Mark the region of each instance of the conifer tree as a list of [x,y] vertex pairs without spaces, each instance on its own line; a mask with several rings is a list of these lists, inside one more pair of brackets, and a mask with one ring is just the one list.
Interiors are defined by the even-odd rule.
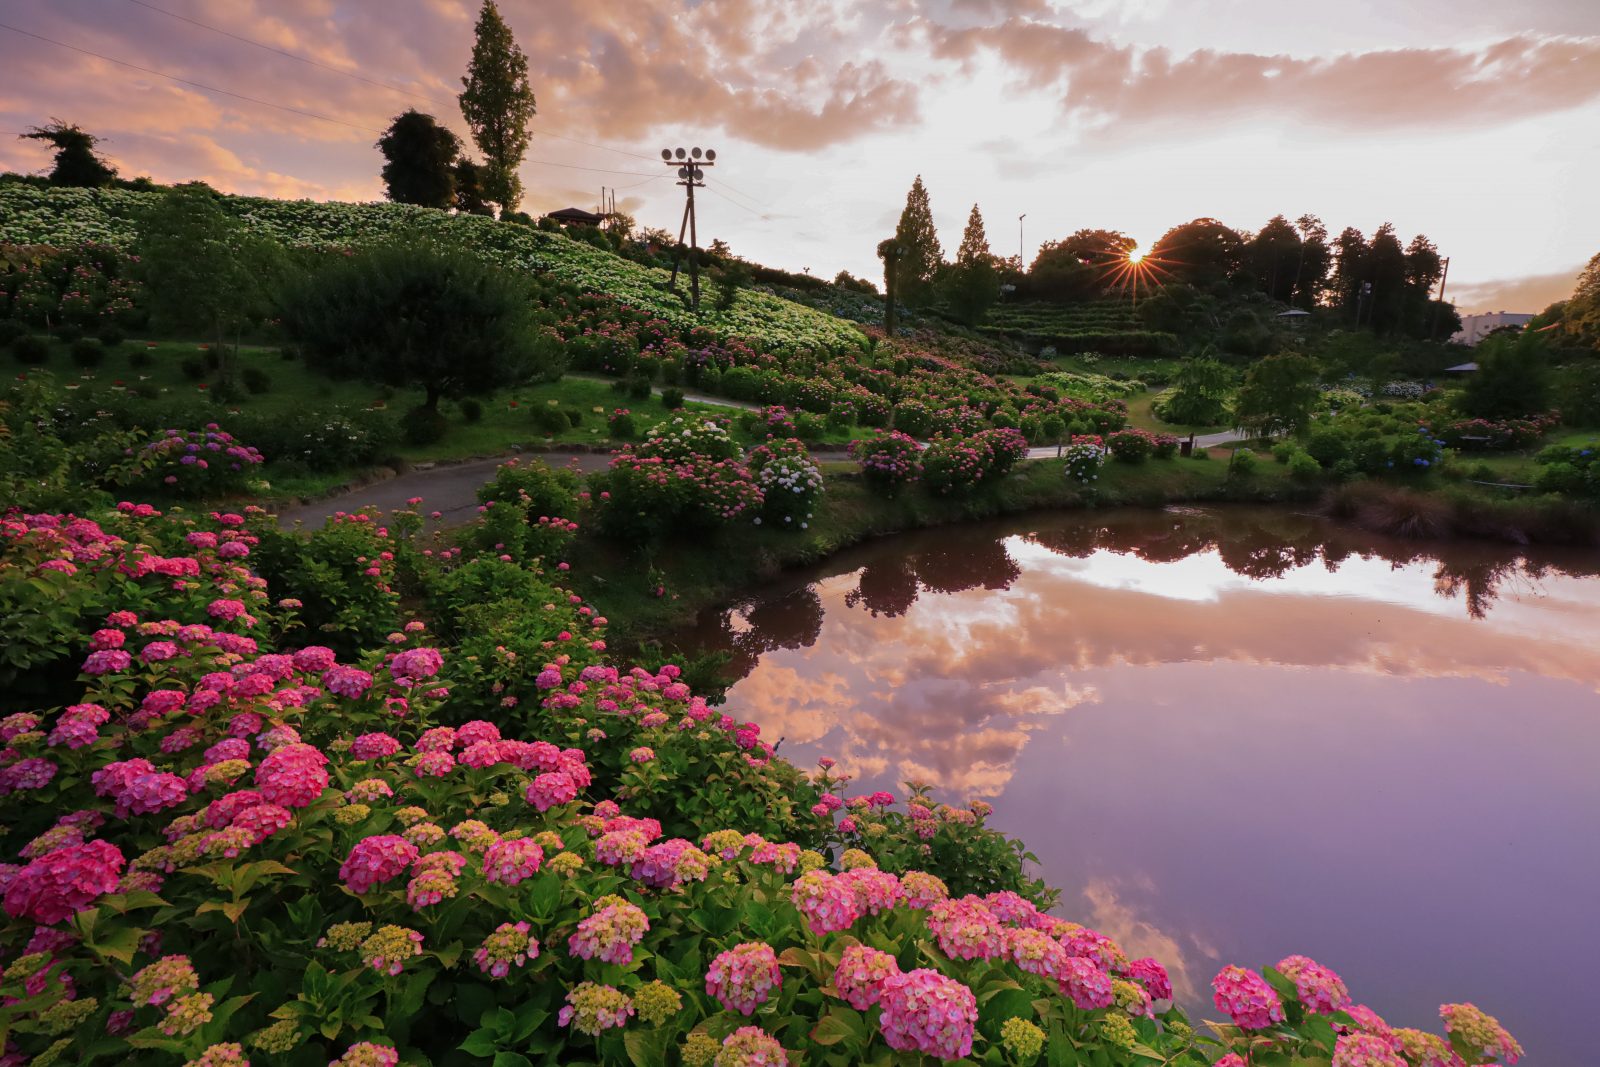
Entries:
[[945,296],[955,317],[969,325],[977,324],[999,297],[1000,281],[978,206],[974,204],[969,216],[954,266],[947,274],[944,283]]
[[894,236],[900,251],[898,263],[898,295],[901,301],[909,305],[924,304],[931,298],[935,281],[943,264],[943,255],[934,225],[927,191],[919,174],[911,187]]
[[528,61],[499,12],[494,0],[485,0],[477,22],[475,42],[467,76],[462,79],[463,91],[459,96],[460,107],[484,160],[481,170],[484,198],[500,205],[502,214],[515,210],[521,200],[522,186],[517,171],[531,139],[527,124],[536,112],[535,96],[528,79]]

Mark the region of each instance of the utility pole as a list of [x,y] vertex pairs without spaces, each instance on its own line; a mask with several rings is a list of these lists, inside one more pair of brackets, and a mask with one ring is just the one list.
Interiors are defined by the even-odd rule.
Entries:
[[1025,246],[1023,238],[1023,221],[1026,217],[1026,213],[1018,215],[1019,229],[1019,273],[1026,270],[1025,261]]
[[686,204],[677,244],[674,250],[673,268],[669,288],[675,290],[679,269],[679,258],[686,228],[690,239],[689,266],[691,281],[691,307],[698,311],[700,300],[698,253],[694,192],[695,188],[704,187],[702,167],[713,166],[717,155],[714,150],[695,147],[689,150],[679,147],[675,149],[661,149],[663,163],[677,167],[678,184],[686,189]]
[[1448,273],[1450,258],[1446,257],[1443,263],[1438,298],[1430,310],[1428,340],[1431,341],[1436,339],[1435,329],[1439,305],[1443,303]]

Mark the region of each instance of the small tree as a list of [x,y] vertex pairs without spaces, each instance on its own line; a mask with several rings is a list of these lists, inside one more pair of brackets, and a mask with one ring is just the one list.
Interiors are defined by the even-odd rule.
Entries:
[[955,318],[968,325],[976,325],[999,298],[1000,283],[993,256],[987,240],[982,217],[978,207],[975,203],[969,216],[955,265],[947,274],[944,283],[945,294]]
[[1206,426],[1221,424],[1228,417],[1228,401],[1232,390],[1229,372],[1220,362],[1207,356],[1185,360],[1174,379],[1172,390],[1161,400],[1160,415],[1165,421],[1181,425]]
[[1491,335],[1478,346],[1475,353],[1478,370],[1469,376],[1460,398],[1460,407],[1466,415],[1488,419],[1513,418],[1542,413],[1549,409],[1551,400],[1551,377],[1544,343],[1540,335],[1525,333]]
[[528,80],[528,62],[493,0],[484,0],[476,26],[474,47],[467,76],[462,79],[463,91],[458,97],[462,113],[484,158],[482,181],[485,199],[500,205],[502,213],[515,210],[521,200],[522,184],[516,172],[530,143],[529,121],[536,113],[535,95]]
[[493,208],[485,198],[483,183],[483,168],[473,160],[462,159],[457,161],[453,169],[454,206],[461,213],[493,216]]
[[532,317],[536,306],[526,283],[518,275],[489,266],[464,250],[397,243],[370,247],[350,256],[336,256],[308,275],[285,298],[281,322],[287,334],[304,346],[311,366],[331,375],[424,389],[424,410],[435,412],[440,397],[482,394],[532,376],[559,377],[559,345],[545,342]]
[[448,209],[455,201],[455,171],[462,144],[454,133],[437,123],[433,116],[409,109],[396,118],[376,144],[386,160],[382,173],[388,199],[394,202]]
[[[145,212],[139,228],[139,271],[147,288],[147,303],[156,327],[167,332],[194,330],[212,338],[220,355],[226,361],[225,339],[232,333],[235,340],[245,323],[265,316],[270,312],[272,284],[283,261],[284,251],[272,241],[250,234],[241,223],[223,211],[214,192],[199,184],[174,187]],[[232,367],[224,361],[223,376],[228,378]]]
[[76,187],[104,187],[116,178],[117,170],[93,151],[100,139],[75,125],[70,125],[59,119],[53,118],[47,126],[32,127],[19,138],[44,142],[52,146],[55,152],[54,165],[48,179],[53,185]]
[[1235,421],[1238,426],[1265,438],[1280,432],[1299,433],[1308,424],[1319,400],[1317,364],[1303,354],[1289,353],[1263,359],[1250,368],[1237,395],[1235,406]]

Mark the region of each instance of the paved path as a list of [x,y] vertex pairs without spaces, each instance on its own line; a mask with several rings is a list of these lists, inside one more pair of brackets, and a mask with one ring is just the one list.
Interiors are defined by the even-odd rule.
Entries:
[[[508,455],[412,471],[324,500],[283,510],[278,517],[280,524],[288,526],[299,520],[314,528],[339,511],[349,512],[369,505],[385,511],[402,508],[411,497],[423,497],[423,512],[441,511],[440,525],[456,525],[468,521],[477,505],[476,490],[493,478],[497,467],[513,457]],[[611,459],[608,453],[572,452],[527,452],[519,454],[524,458],[539,460],[551,466],[563,466],[575,461],[579,469],[586,471],[604,470]]]
[[[723,407],[757,411],[762,409],[765,405],[722,397],[715,397],[690,390],[683,390],[684,401]],[[581,380],[610,385],[614,383],[616,379],[590,374],[568,372],[563,377],[569,379]],[[662,395],[664,386],[652,386],[652,394],[656,396]]]

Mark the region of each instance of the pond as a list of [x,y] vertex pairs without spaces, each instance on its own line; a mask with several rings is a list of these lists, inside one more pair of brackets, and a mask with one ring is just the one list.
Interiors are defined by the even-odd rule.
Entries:
[[1281,509],[1174,509],[1049,516],[910,534],[858,547],[701,619],[683,646],[730,652],[730,704],[802,767],[833,755],[863,793],[919,778],[947,802],[993,801],[992,825],[1023,838],[1063,897],[1057,913],[1114,935],[1132,956],[1153,955],[1169,966],[1184,1006],[1213,1019],[1208,981],[1228,961],[1256,967],[1302,952],[1340,971],[1355,996],[1396,1024],[1439,1031],[1438,1004],[1470,1000],[1501,1018],[1538,1064],[1590,1063],[1588,997],[1569,985],[1573,961],[1586,968],[1600,949],[1600,847],[1600,577],[1595,554],[1523,554],[1497,545],[1396,542]]

